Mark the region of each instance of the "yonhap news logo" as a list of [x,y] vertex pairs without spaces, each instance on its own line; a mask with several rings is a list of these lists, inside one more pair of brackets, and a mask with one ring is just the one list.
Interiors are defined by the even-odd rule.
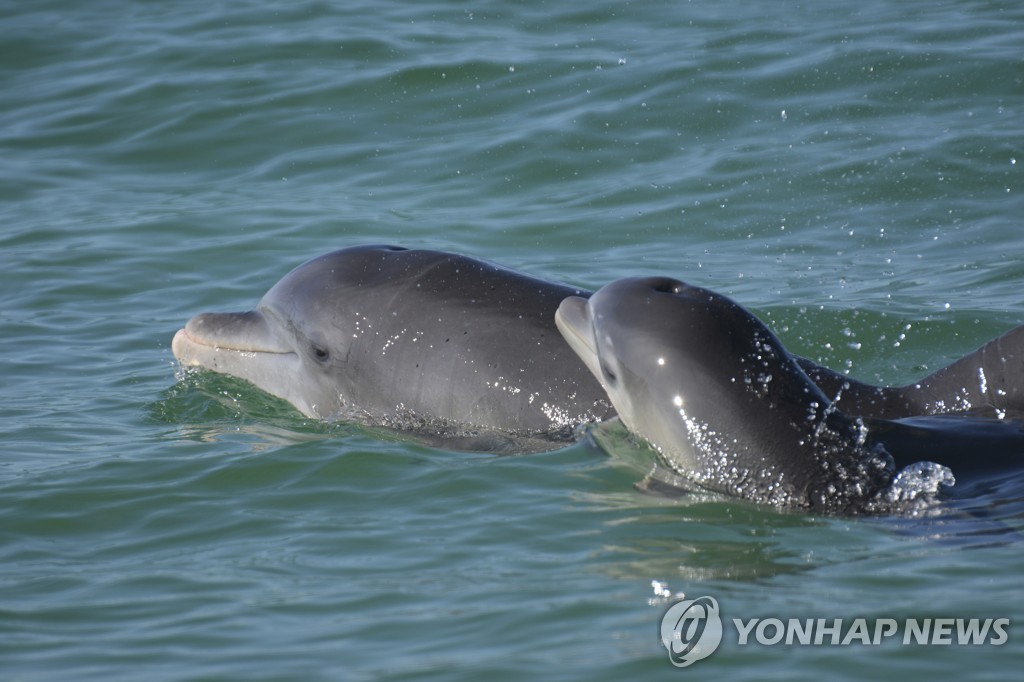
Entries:
[[[717,600],[709,595],[687,600],[680,593],[661,617],[659,635],[660,643],[667,650],[671,663],[678,667],[687,667],[712,655],[726,639],[740,647],[751,645],[770,646],[877,646],[885,644],[900,646],[1002,646],[1009,641],[1010,618],[876,618],[734,618],[723,621]],[[670,595],[660,582],[654,581],[655,592],[663,599]]]
[[676,602],[667,610],[662,619],[660,634],[662,644],[668,651],[672,664],[678,667],[686,667],[711,655],[718,647],[721,642],[723,633],[718,604],[713,597],[704,596],[696,599]]

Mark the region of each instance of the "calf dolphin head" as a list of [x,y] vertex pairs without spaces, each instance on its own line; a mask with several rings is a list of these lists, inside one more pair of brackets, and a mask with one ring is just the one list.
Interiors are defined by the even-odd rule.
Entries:
[[884,488],[892,477],[891,457],[865,447],[863,431],[855,421],[834,410],[821,390],[808,378],[775,336],[752,314],[725,296],[669,278],[631,278],[610,283],[588,299],[572,296],[560,304],[555,323],[571,347],[601,383],[626,426],[649,441],[674,468],[708,488],[771,504],[842,513],[861,506]]

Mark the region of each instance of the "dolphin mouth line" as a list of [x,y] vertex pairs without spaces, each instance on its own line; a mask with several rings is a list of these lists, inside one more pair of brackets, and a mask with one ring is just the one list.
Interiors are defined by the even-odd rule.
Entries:
[[587,333],[570,322],[565,322],[558,327],[573,338],[566,338],[566,340],[571,346],[576,347],[578,343],[587,351],[595,356],[597,353],[592,334]]
[[572,296],[563,300],[555,313],[555,320],[556,326],[566,342],[582,361],[599,383],[607,390],[600,363],[596,338],[590,313],[588,299]]
[[243,353],[255,353],[277,355],[294,355],[294,351],[260,347],[251,344],[239,343],[230,344],[217,340],[210,340],[191,332],[186,326],[178,331],[175,335],[175,341],[182,337],[184,341],[188,343],[217,351],[233,351]]
[[575,347],[577,342],[583,346],[590,354],[597,355],[597,350],[586,304],[586,300],[579,297],[569,297],[563,301],[557,310],[555,316],[556,327],[561,331],[569,344]]

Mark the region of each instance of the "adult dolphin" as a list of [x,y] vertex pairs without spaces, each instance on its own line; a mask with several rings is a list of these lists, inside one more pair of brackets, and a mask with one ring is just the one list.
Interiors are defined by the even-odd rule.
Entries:
[[[901,493],[892,486],[898,469],[889,449],[900,455],[899,467],[926,453],[956,458],[976,453],[967,440],[940,453],[933,445],[948,444],[946,436],[957,431],[952,421],[944,428],[934,420],[918,424],[845,414],[821,388],[763,323],[741,306],[725,296],[669,278],[632,278],[611,283],[590,297],[570,297],[561,303],[555,319],[559,330],[604,387],[624,424],[656,447],[669,465],[706,488],[765,503],[828,513],[849,513],[885,510]],[[961,396],[964,408],[975,395],[960,379],[977,376],[978,369],[1006,388],[997,398],[1012,398],[991,409],[1001,413],[1020,396],[1011,389],[1022,379],[1024,358],[1016,330],[910,389],[839,385],[857,397],[862,410],[902,415],[902,409],[941,411],[936,396]],[[1012,462],[1018,466],[1024,453],[1024,435],[1019,426],[1000,423],[991,436],[1015,455]],[[977,389],[978,397],[991,397],[988,385]],[[842,377],[828,372],[827,381],[839,381]],[[924,398],[898,402],[907,395]]]
[[200,367],[239,377],[292,404],[305,415],[318,418],[353,418],[376,424],[457,435],[471,429],[494,430],[518,436],[539,436],[552,447],[570,437],[574,426],[615,416],[602,388],[585,369],[554,327],[554,312],[565,297],[590,293],[524,275],[497,265],[451,253],[386,246],[359,246],[329,253],[309,261],[290,272],[266,293],[254,310],[238,313],[204,313],[192,318],[174,337],[172,350],[183,367]]

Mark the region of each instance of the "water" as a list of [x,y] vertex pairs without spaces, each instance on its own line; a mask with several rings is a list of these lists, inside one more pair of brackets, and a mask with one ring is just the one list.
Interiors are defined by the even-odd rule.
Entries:
[[290,267],[328,250],[369,241],[451,249],[589,288],[628,274],[670,274],[727,293],[757,311],[792,350],[871,381],[906,382],[1024,321],[1021,217],[1024,213],[1024,8],[1012,2],[445,3],[39,2],[0,8],[0,267],[3,379],[0,389],[0,671],[8,680],[93,679],[682,679],[656,640],[662,612],[650,583],[720,600],[725,618],[1011,618],[1005,646],[739,647],[734,638],[694,670],[735,679],[903,679],[910,674],[1008,680],[1021,668],[1020,477],[994,481],[933,519],[826,519],[784,514],[721,498],[664,499],[634,489],[655,462],[651,452],[628,443],[608,454],[589,440],[548,454],[506,458],[436,451],[347,425],[315,424],[243,383],[209,375],[180,380],[169,349],[172,333],[196,311],[249,308]]

